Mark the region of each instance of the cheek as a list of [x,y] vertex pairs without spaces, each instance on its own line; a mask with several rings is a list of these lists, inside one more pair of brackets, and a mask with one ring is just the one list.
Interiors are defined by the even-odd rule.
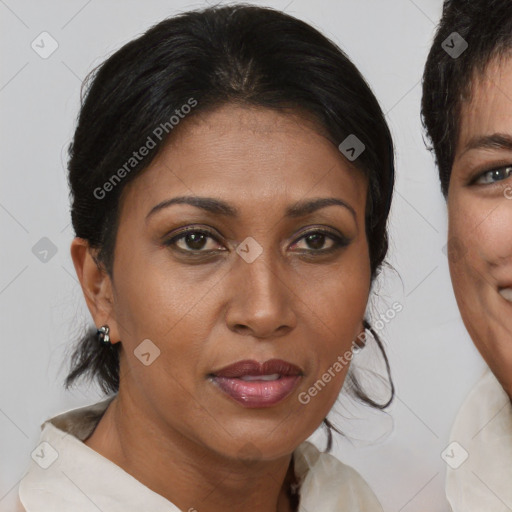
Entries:
[[[142,253],[139,258],[134,252],[129,260],[121,257],[117,263],[115,307],[116,319],[125,355],[125,362],[140,383],[146,382],[150,387],[157,382],[166,382],[164,388],[179,386],[192,376],[190,370],[200,358],[202,343],[207,337],[208,322],[202,301],[208,286],[198,278],[191,280],[180,271],[166,264],[148,264],[151,260]],[[150,354],[150,365],[146,366],[138,357],[143,351]],[[205,320],[196,321],[199,317]]]
[[468,196],[464,197],[460,191],[454,191],[453,187],[449,190],[448,203],[448,230],[447,253],[451,279],[454,292],[461,315],[466,322],[468,318],[472,318],[472,311],[478,308],[478,292],[482,282],[480,278],[484,271],[485,263],[481,256],[481,242],[478,238],[476,232],[483,213],[480,206]]
[[449,199],[449,223],[448,250],[450,265],[458,279],[462,277],[458,275],[463,271],[473,273],[487,272],[488,267],[498,265],[506,259],[512,259],[512,201],[507,201],[502,198],[492,200],[472,197],[468,193],[465,198],[462,194],[460,198]]
[[158,273],[154,273],[140,265],[138,272],[124,271],[122,282],[116,281],[116,318],[120,324],[121,338],[124,330],[124,337],[135,341],[140,338],[146,338],[159,332],[175,317],[185,315],[186,301],[182,294],[177,293],[178,288],[172,280],[172,276],[167,276],[164,281]]
[[[197,404],[198,364],[204,356],[203,342],[208,336],[209,322],[196,320],[205,312],[199,303],[202,294],[190,292],[188,287],[179,286],[175,273],[167,275],[165,280],[160,273],[151,274],[140,270],[145,275],[143,287],[136,286],[136,280],[120,287],[117,307],[120,324],[120,335],[123,345],[123,354],[120,363],[124,370],[123,382],[126,389],[136,389],[137,396],[151,397],[158,404],[164,404],[168,410],[182,410],[189,416],[202,414]],[[196,399],[190,400],[193,395]]]
[[506,201],[502,199],[497,202],[482,215],[482,219],[476,230],[476,239],[480,240],[479,247],[480,256],[492,265],[501,263],[512,258],[512,201]]
[[[335,378],[330,386],[335,394],[336,384],[342,385],[344,377],[350,363],[350,352],[354,341],[360,332],[369,296],[370,278],[370,264],[361,264],[365,257],[361,255],[352,263],[348,261],[336,270],[331,270],[324,278],[319,280],[320,285],[307,287],[310,291],[305,297],[307,308],[305,313],[310,320],[310,324],[316,332],[312,332],[311,337],[312,343],[317,344],[321,350],[316,350],[317,364],[314,372],[315,378],[319,377],[341,358],[343,359],[343,370],[337,369]],[[316,317],[320,318],[321,322],[316,322]]]
[[359,325],[365,311],[369,295],[371,273],[368,248],[365,242],[358,242],[357,245],[350,247],[337,264],[324,267],[318,266],[302,267],[295,272],[299,276],[294,285],[297,294],[310,310],[308,316],[313,318],[316,314],[334,334],[352,334],[354,327]]
[[[165,247],[145,247],[143,242],[140,247],[129,249],[116,255],[116,274],[114,279],[116,286],[116,316],[122,324],[120,329],[126,331],[127,337],[134,341],[153,336],[161,341],[169,334],[180,328],[180,324],[187,318],[187,314],[193,314],[204,294],[215,282],[209,283],[208,270],[193,266],[185,267],[172,260],[169,249]],[[121,247],[123,239],[118,243]],[[135,234],[132,238],[138,238]]]

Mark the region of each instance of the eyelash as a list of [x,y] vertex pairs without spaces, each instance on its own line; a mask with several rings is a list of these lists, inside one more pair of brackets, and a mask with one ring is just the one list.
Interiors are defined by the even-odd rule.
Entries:
[[[351,241],[347,238],[338,236],[331,232],[326,230],[317,229],[306,232],[291,245],[294,245],[310,235],[316,235],[314,234],[324,235],[333,241],[333,246],[327,249],[313,250],[303,250],[299,252],[310,255],[312,254],[323,255],[334,252],[347,246]],[[192,228],[194,227],[183,230],[178,234],[163,242],[165,246],[170,247],[175,246],[177,241],[182,239],[191,234],[197,234],[206,236],[220,243],[214,233],[206,229]],[[219,250],[208,251],[200,250],[188,250],[179,248],[175,248],[176,250],[188,254],[190,257],[222,252]]]
[[[512,165],[507,164],[502,166],[486,170],[478,174],[474,180],[472,184],[481,185],[492,185],[505,180],[512,176]],[[486,183],[479,181],[491,173],[501,172],[499,171],[506,171],[506,176],[503,178],[495,181],[491,181]]]

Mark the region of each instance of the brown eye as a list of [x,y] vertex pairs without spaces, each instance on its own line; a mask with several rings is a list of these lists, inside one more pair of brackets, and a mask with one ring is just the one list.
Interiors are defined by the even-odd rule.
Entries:
[[[295,247],[299,242],[304,241],[307,246],[304,252],[313,252],[324,253],[334,251],[349,244],[349,240],[345,238],[335,235],[332,233],[318,230],[306,234],[300,238],[294,245]],[[328,247],[324,247],[326,243],[330,243]]]
[[201,233],[189,233],[181,237],[187,247],[195,250],[199,250],[203,249],[206,244],[207,240],[207,236]]
[[[218,242],[216,238],[213,234],[206,230],[190,229],[179,234],[163,243],[167,246],[174,246],[180,250],[186,252],[202,252],[206,253],[219,250],[218,247]],[[209,241],[214,241],[215,243],[210,242],[210,247],[207,248]]]
[[326,242],[326,238],[327,238],[325,234],[318,233],[314,233],[314,234],[307,235],[303,240],[305,241],[310,248],[318,250],[322,249]]

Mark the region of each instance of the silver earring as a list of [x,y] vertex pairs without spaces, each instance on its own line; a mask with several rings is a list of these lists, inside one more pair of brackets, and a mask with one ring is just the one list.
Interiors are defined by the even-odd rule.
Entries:
[[97,335],[98,341],[99,341],[105,344],[110,344],[109,327],[109,326],[105,324],[105,325],[101,326],[97,331]]

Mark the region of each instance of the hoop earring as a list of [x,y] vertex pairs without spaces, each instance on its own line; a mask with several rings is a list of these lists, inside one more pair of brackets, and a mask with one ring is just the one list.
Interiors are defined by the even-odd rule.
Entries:
[[360,332],[354,341],[354,345],[359,349],[363,349],[366,345],[367,341],[367,328],[365,324],[364,328]]

